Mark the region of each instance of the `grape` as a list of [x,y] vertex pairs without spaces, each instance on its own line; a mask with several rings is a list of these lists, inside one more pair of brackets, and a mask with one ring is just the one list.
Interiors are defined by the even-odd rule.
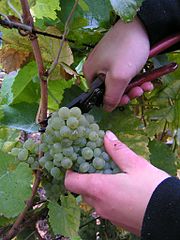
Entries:
[[18,158],[20,161],[24,161],[28,158],[28,154],[29,154],[27,149],[21,149],[19,153],[18,154]]
[[86,146],[92,149],[93,151],[96,147],[96,143],[91,141],[87,142]]
[[60,159],[55,158],[53,161],[54,166],[60,167],[61,165],[61,161],[58,160]]
[[105,132],[103,130],[99,130],[98,134],[100,138],[104,138]]
[[64,138],[65,137],[69,137],[71,135],[71,131],[69,127],[65,126],[63,126],[62,128],[61,126],[60,132],[60,136]]
[[96,171],[96,170],[91,164],[88,171],[90,173],[95,173]]
[[31,168],[34,170],[38,169],[39,167],[39,162],[37,161],[33,161],[35,162],[31,164]]
[[78,107],[74,107],[70,109],[70,116],[76,117],[78,120],[81,116],[81,111]]
[[67,120],[69,118],[70,114],[70,110],[66,107],[61,107],[58,112],[59,117],[63,119],[63,120]]
[[61,166],[65,169],[70,169],[71,168],[73,164],[72,160],[68,158],[64,158],[61,162]]
[[92,161],[94,168],[96,168],[98,170],[102,170],[105,166],[105,162],[102,158],[96,157],[93,159],[93,163]]
[[86,128],[82,126],[80,126],[77,128],[78,134],[79,132],[79,137],[84,137],[86,133]]
[[35,160],[34,158],[30,156],[29,158],[28,156],[27,163],[29,164],[33,164]]
[[87,147],[86,147],[82,149],[81,154],[82,152],[82,157],[87,160],[88,160],[92,159],[93,155],[93,150],[91,148]]
[[61,143],[62,147],[70,147],[72,145],[73,141],[68,138],[65,138],[61,140]]
[[94,123],[93,123],[91,124],[90,124],[89,128],[93,131],[97,131],[95,132],[99,131],[99,127],[98,124]]
[[102,172],[105,174],[112,174],[114,172],[110,169],[106,169]]
[[58,130],[62,127],[61,126],[65,125],[64,121],[58,117],[56,117],[52,119],[51,125],[53,129]]
[[54,143],[53,145],[53,149],[55,154],[58,153],[62,152],[62,145],[58,142],[59,143]]
[[69,148],[64,148],[63,151],[64,156],[68,157],[72,156],[72,155],[74,151],[73,147],[67,147]]
[[94,119],[93,115],[91,115],[87,113],[85,114],[84,115],[89,123],[92,124],[90,123],[94,123]]
[[103,145],[103,139],[99,138],[96,140],[96,146],[98,147],[102,147]]
[[86,162],[82,163],[81,163],[79,167],[79,172],[84,173],[88,172],[89,168],[90,168],[90,164]]
[[95,131],[91,131],[89,134],[89,137],[90,141],[94,141],[98,140],[98,135]]
[[110,162],[105,162],[105,169],[111,169],[111,165]]
[[67,126],[71,128],[72,129],[76,129],[78,127],[79,123],[78,119],[75,117],[69,117],[67,120]]
[[50,174],[56,179],[60,179],[61,177],[61,172],[59,168],[58,167],[54,167],[50,170]]
[[49,160],[44,156],[39,159],[39,163],[43,168],[45,165],[45,163]]
[[77,159],[77,154],[74,152],[70,157],[72,161],[76,161]]
[[34,143],[33,139],[28,139],[28,141],[27,139],[23,145],[23,147],[30,151],[34,151],[33,150],[35,147],[35,141]]
[[71,136],[69,137],[71,140],[75,140],[79,138],[80,135],[77,129],[75,131],[74,129],[71,133]]
[[117,167],[113,169],[112,172],[114,174],[116,174],[120,172],[119,168]]
[[47,152],[48,150],[48,145],[45,143],[41,143],[39,146],[39,150],[43,152]]
[[84,115],[82,115],[79,119],[79,125],[84,127],[88,127],[89,123],[86,119]]
[[80,156],[77,158],[77,162],[80,166],[80,164],[86,162],[84,158]]
[[80,149],[80,147],[78,146],[73,146],[74,151],[75,153],[79,153]]
[[46,161],[45,165],[44,166],[49,172],[53,167],[53,162],[51,161]]
[[105,152],[103,152],[102,151],[101,156],[105,161],[109,161],[110,159],[109,155]]
[[101,155],[102,151],[100,148],[95,148],[94,151],[94,157],[99,157]]
[[49,161],[53,159],[52,155],[48,152],[44,154],[44,158],[45,156],[48,162]]
[[75,140],[73,141],[75,142],[73,142],[75,146],[83,147],[86,146],[87,140],[86,142],[86,138],[79,138]]
[[11,153],[10,151],[11,155],[15,156],[19,156],[18,155],[21,150],[21,148],[12,148]]
[[58,160],[56,161],[61,161],[63,158],[63,154],[62,153],[58,153],[54,155],[54,159]]

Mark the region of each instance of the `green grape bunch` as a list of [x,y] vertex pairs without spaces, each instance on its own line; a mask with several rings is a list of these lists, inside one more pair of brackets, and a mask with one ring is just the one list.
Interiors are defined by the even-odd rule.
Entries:
[[98,173],[111,174],[120,172],[119,168],[113,162],[105,151],[103,143],[103,140],[105,133],[104,131],[100,129],[93,116],[89,114],[82,114],[80,109],[78,107],[74,107],[70,109],[66,107],[61,107],[57,112],[53,113],[51,117],[48,121],[48,125],[45,132],[42,137],[42,142],[40,146],[41,150],[44,152],[44,156],[38,160],[42,168],[44,168],[56,179],[61,178],[61,173],[68,169],[71,169],[77,172],[84,173]]
[[[100,129],[93,116],[87,113],[83,115],[78,107],[74,107],[70,109],[66,107],[61,107],[60,109],[52,114],[48,121],[48,125],[44,134],[42,134],[41,141],[39,145],[29,138],[23,145],[22,148],[16,148],[12,149],[11,154],[15,156],[20,161],[27,161],[33,168],[39,166],[51,175],[56,180],[61,180],[64,175],[66,170],[71,169],[74,171],[82,173],[96,173],[111,174],[120,172],[120,170],[116,164],[110,158],[104,149],[103,140],[105,133],[104,131]],[[39,160],[36,156],[38,151],[45,153]]]

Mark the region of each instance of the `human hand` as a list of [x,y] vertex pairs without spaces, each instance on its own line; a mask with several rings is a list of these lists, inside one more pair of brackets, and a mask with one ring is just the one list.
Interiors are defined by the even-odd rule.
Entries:
[[65,187],[70,191],[82,195],[83,199],[90,205],[94,207],[98,215],[105,219],[109,220],[114,224],[123,228],[137,235],[140,235],[143,219],[147,205],[155,188],[165,179],[169,177],[167,173],[155,167],[142,157],[137,155],[124,144],[118,140],[112,132],[108,131],[107,132],[104,138],[105,149],[122,171],[122,173],[109,175],[101,174],[80,174],[70,171],[67,172],[65,180]]
[[83,67],[83,71],[86,78],[91,84],[95,76],[102,73],[106,75],[105,83],[106,89],[104,99],[104,106],[106,111],[111,111],[119,105],[123,105],[128,103],[132,98],[138,97],[142,95],[144,91],[151,91],[153,87],[152,83],[144,83],[141,87],[136,87],[129,92],[128,94],[123,96],[123,94],[128,84],[132,78],[138,74],[145,64],[148,58],[149,54],[150,46],[148,37],[146,31],[144,27],[138,18],[135,18],[133,22],[129,23],[125,23],[120,20],[108,31],[102,39],[93,50],[90,54]]

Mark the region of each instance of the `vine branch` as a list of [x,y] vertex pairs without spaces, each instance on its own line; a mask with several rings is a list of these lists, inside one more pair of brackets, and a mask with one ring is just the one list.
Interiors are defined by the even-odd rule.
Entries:
[[66,39],[66,35],[68,34],[69,29],[69,25],[71,21],[73,15],[79,1],[80,0],[76,0],[70,13],[66,21],[64,29],[64,32],[62,36],[62,40],[61,41],[59,50],[56,58],[53,62],[51,66],[48,71],[48,76],[50,75],[55,68],[58,63],[62,50],[64,43]]
[[[40,81],[41,87],[41,98],[38,117],[38,121],[41,122],[47,117],[47,98],[48,94],[47,89],[47,80],[45,76],[45,69],[43,63],[42,57],[37,37],[34,33],[29,35],[31,41],[34,55],[38,68],[38,73]],[[35,180],[33,185],[31,197],[26,201],[26,205],[23,211],[22,212],[17,218],[15,222],[9,231],[3,239],[4,240],[9,240],[13,237],[15,236],[19,229],[20,224],[22,223],[29,209],[32,207],[34,198],[37,192],[41,179],[41,171],[37,169],[35,176]],[[24,23],[33,27],[33,18],[30,12],[29,3],[28,5],[28,0],[20,0],[22,8],[23,14],[23,21]]]

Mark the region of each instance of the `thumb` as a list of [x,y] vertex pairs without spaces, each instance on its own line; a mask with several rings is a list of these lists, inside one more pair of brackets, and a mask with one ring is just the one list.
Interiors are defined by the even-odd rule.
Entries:
[[118,140],[118,139],[111,131],[107,131],[104,138],[104,142],[105,148],[108,154],[110,155],[113,160],[123,172],[129,172],[133,171],[138,168],[139,163],[143,161],[145,162],[142,157],[139,156],[125,145],[125,144]]

